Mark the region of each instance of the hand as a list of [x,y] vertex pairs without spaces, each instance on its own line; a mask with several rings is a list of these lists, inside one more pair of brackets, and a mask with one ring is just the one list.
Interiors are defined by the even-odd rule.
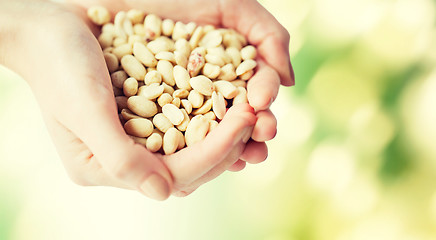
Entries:
[[[8,1],[0,3],[5,14],[1,14],[0,22],[2,26],[1,39],[2,54],[0,61],[22,75],[29,83],[40,105],[49,130],[67,170],[74,181],[82,185],[106,185],[138,190],[152,198],[161,199],[167,198],[170,192],[176,195],[187,195],[203,183],[215,177],[237,161],[245,145],[242,141],[243,133],[247,132],[256,120],[250,106],[241,106],[230,111],[220,126],[222,130],[213,132],[201,143],[194,147],[183,150],[176,154],[164,157],[152,154],[142,147],[135,144],[124,132],[119,122],[108,75],[101,51],[95,38],[85,24],[84,10],[70,6],[64,6],[40,1],[29,1]],[[18,21],[11,26],[9,16],[21,16]],[[255,151],[248,148],[254,144],[249,143],[242,155]],[[28,24],[36,18],[40,19],[36,27]],[[2,36],[14,36],[9,39]]]
[[137,0],[123,1],[103,0],[90,1],[80,0],[69,0],[69,2],[79,5],[86,9],[97,4],[104,6],[111,10],[113,14],[122,10],[128,10],[134,8],[143,10],[149,13],[154,13],[164,18],[169,18],[186,22],[192,21],[202,24],[210,24],[234,29],[245,35],[249,42],[257,47],[259,55],[257,60],[259,64],[256,73],[248,84],[248,99],[250,104],[256,111],[257,119],[252,136],[239,160],[227,169],[233,171],[241,171],[247,163],[259,163],[266,159],[268,153],[265,142],[275,137],[277,121],[269,108],[277,96],[280,85],[289,86],[295,85],[294,74],[290,60],[289,51],[289,32],[265,9],[255,0],[211,0],[207,1],[197,0],[176,1],[172,0]]

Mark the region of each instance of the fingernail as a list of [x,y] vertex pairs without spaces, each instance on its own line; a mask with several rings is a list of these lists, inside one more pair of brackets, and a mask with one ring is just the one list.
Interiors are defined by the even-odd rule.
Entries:
[[169,186],[166,180],[158,174],[154,173],[154,174],[150,175],[146,180],[141,186],[140,188],[143,193],[147,196],[153,199],[162,201],[163,200],[167,199],[169,196]]
[[248,141],[251,137],[252,132],[254,128],[254,126],[250,126],[245,128],[244,128],[234,140],[234,145],[240,143],[241,139],[244,143],[248,142]]
[[247,143],[249,140],[251,138],[254,127],[255,126],[252,126],[247,128],[245,133],[242,137],[242,141],[245,143]]

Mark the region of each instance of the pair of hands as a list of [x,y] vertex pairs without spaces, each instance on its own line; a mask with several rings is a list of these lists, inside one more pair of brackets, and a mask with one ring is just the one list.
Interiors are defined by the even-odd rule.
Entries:
[[[237,171],[242,170],[246,163],[260,163],[268,156],[265,141],[272,139],[276,132],[276,120],[269,108],[277,95],[280,84],[290,86],[294,84],[293,70],[289,58],[289,34],[256,0],[187,0],[183,1],[165,0],[92,0],[69,0],[64,5],[41,0],[0,0],[0,62],[18,73],[29,83],[40,105],[47,126],[71,179],[80,185],[104,185],[137,190],[154,199],[164,200],[171,194],[177,196],[186,196],[203,184],[217,177],[226,170]],[[109,74],[106,67],[101,49],[94,34],[95,30],[86,17],[86,8],[100,4],[113,12],[135,8],[156,14],[162,17],[187,22],[192,21],[235,29],[245,35],[251,44],[257,46],[259,55],[257,72],[247,84],[249,104],[231,107],[215,131],[209,134],[204,141],[171,155],[165,156],[154,154],[134,142],[125,134],[118,117]],[[246,143],[243,138],[252,133],[251,140]]]

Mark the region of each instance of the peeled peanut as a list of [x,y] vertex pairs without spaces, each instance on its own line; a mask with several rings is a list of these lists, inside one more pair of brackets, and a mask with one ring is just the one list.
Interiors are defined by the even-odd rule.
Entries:
[[245,73],[239,76],[240,79],[246,81],[244,80],[249,80],[254,74],[254,70],[250,70]]
[[160,52],[154,56],[158,60],[166,60],[174,64],[176,63],[175,60],[174,54],[170,52]]
[[187,98],[189,94],[189,90],[188,92],[187,90],[182,88],[183,89],[179,89],[175,90],[172,96],[175,98]]
[[212,121],[209,121],[209,129],[208,133],[212,132],[218,125],[218,122],[214,120],[210,120]]
[[220,67],[224,66],[225,63],[223,59],[218,55],[210,54],[206,54],[205,57],[206,62],[209,63],[220,66]]
[[121,111],[121,115],[123,119],[127,121],[134,118],[140,118],[140,116],[135,115],[133,112],[126,108],[127,109],[122,109]]
[[190,118],[186,110],[185,109],[181,109],[181,111],[183,114],[184,118],[182,122],[178,125],[176,126],[178,130],[182,131],[186,131],[188,125],[190,121]]
[[160,150],[161,149],[163,140],[162,141],[162,136],[157,133],[153,133],[147,138],[146,147],[147,149],[152,152],[156,152]]
[[105,8],[100,6],[96,6],[88,9],[87,13],[88,17],[92,20],[92,22],[98,25],[102,25],[108,23],[111,19],[111,17],[109,11]]
[[215,120],[216,118],[216,116],[214,112],[212,111],[210,111],[205,113],[204,112],[203,116],[210,120]]
[[144,80],[145,74],[146,74],[146,70],[145,68],[134,56],[130,55],[125,55],[127,56],[123,56],[121,60],[121,64],[123,68],[127,73],[129,75],[137,80]]
[[183,107],[188,114],[190,114],[192,111],[192,105],[190,101],[185,99],[182,99],[181,102],[182,107]]
[[233,47],[230,47],[226,49],[226,51],[227,55],[231,58],[232,64],[233,64],[235,68],[239,66],[241,62],[242,61],[240,52],[237,48]]
[[205,101],[203,105],[199,108],[193,111],[192,114],[195,115],[204,114],[210,111],[212,107],[212,103],[213,105],[212,99],[209,99]]
[[237,67],[236,72],[236,74],[239,76],[255,68],[257,65],[256,61],[252,60],[253,59],[248,59],[244,61]]
[[167,104],[172,102],[173,101],[173,97],[168,93],[164,93],[157,99],[158,105],[162,107]]
[[163,147],[162,145],[165,154],[168,155],[174,153],[177,149],[179,145],[180,137],[179,133],[180,133],[176,128],[172,127],[165,132],[163,139]]
[[177,40],[175,43],[175,50],[181,53],[186,56],[190,56],[189,55],[191,52],[191,46],[190,46],[188,41],[187,40],[182,38],[182,39]]
[[180,98],[176,97],[174,97],[172,102],[170,103],[176,106],[178,108],[180,108],[181,100]]
[[213,111],[218,119],[222,120],[226,112],[226,105],[225,100],[223,96],[219,91],[218,94],[215,92],[213,92],[212,97],[213,107]]
[[157,98],[163,94],[164,90],[164,86],[161,85],[157,83],[153,83],[147,86],[142,86],[138,92],[138,96],[143,96],[150,100],[153,100]]
[[155,70],[151,70],[145,75],[144,82],[146,85],[150,85],[154,83],[161,84],[162,80],[162,76],[159,72]]
[[169,19],[165,19],[164,21],[163,19],[162,26],[162,34],[166,36],[171,36],[173,32],[174,26],[175,24],[173,20]]
[[173,69],[173,73],[176,86],[180,89],[184,89],[188,91],[191,90],[191,86],[189,82],[190,81],[190,77],[188,71],[184,68],[180,66],[176,65]]
[[163,38],[159,38],[157,39],[152,41],[147,44],[147,48],[154,54],[165,51],[170,51],[172,50],[172,46]]
[[241,56],[243,60],[254,59],[255,59],[257,55],[257,51],[255,47],[251,45],[249,45],[241,49]]
[[133,46],[133,53],[136,58],[147,67],[154,67],[157,65],[157,61],[154,55],[153,54],[144,44],[140,43],[134,43]]
[[121,111],[123,109],[128,108],[128,98],[124,96],[119,96],[115,97],[115,100],[117,105],[118,111]]
[[221,72],[221,68],[219,66],[211,64],[212,63],[206,63],[203,68],[202,73],[207,77],[211,79],[215,79],[219,76]]
[[235,80],[230,82],[236,87],[241,87],[246,88],[247,84],[248,83],[244,80]]
[[117,71],[111,74],[111,79],[112,85],[118,88],[122,89],[123,87],[124,82],[128,77],[127,73],[125,71],[121,70],[119,71]]
[[173,125],[178,125],[182,122],[184,118],[183,114],[178,107],[177,107],[173,104],[167,104],[162,107],[162,112],[170,121]]
[[105,49],[111,46],[113,42],[114,36],[112,33],[108,33],[104,32],[98,37],[98,41],[100,45],[103,49]]
[[214,89],[214,86],[212,81],[208,78],[205,76],[201,75],[199,76],[198,76],[191,78],[189,82],[192,88],[202,94],[206,96],[211,96]]
[[[115,48],[123,45],[128,43],[126,38],[118,37],[116,37],[113,41],[112,46],[113,44],[113,48],[114,46]],[[126,48],[119,48],[123,50],[125,49],[128,50],[127,46]],[[117,50],[117,51],[122,52],[121,50]]]
[[209,120],[205,117],[201,115],[196,115],[198,116],[193,117],[188,125],[188,126],[185,133],[185,138],[186,144],[188,147],[193,145],[198,142],[204,139],[209,129]]
[[125,12],[123,11],[121,11],[117,13],[114,18],[114,23],[116,34],[116,36],[123,38],[127,38],[127,36],[124,30],[124,22],[127,17]]
[[198,108],[202,106],[203,104],[204,99],[204,95],[195,90],[193,90],[189,93],[188,98],[189,102],[191,103],[193,108]]
[[223,39],[223,38],[220,31],[218,30],[213,30],[209,32],[200,40],[199,45],[206,48],[215,47],[219,46],[222,43]]
[[124,128],[127,134],[138,137],[140,137],[144,138],[149,136],[152,132],[154,127],[151,121],[147,119],[143,118],[134,118],[129,120],[124,124]]
[[153,118],[153,122],[154,126],[162,132],[164,133],[173,126],[173,125],[169,119],[162,113],[157,113]]
[[144,25],[140,23],[136,24],[133,27],[134,34],[141,36],[145,38],[146,33],[145,30]]
[[148,14],[145,18],[144,21],[144,25],[146,33],[146,37],[149,39],[155,39],[160,36],[161,36],[161,32],[162,20],[156,15],[152,14]]
[[171,97],[174,92],[175,91],[173,87],[170,86],[164,82],[163,81],[162,86],[164,86],[164,93],[167,93],[171,95]]
[[188,56],[187,56],[180,52],[176,50],[174,53],[174,57],[176,64],[182,66],[180,67],[186,68],[188,64]]
[[155,103],[142,96],[133,96],[128,98],[127,103],[127,107],[133,112],[138,115],[146,118],[151,117],[153,117],[157,112],[157,107]]
[[238,93],[238,89],[230,82],[222,80],[218,81],[215,81],[213,84],[216,90],[217,91],[221,93],[226,99],[231,99],[235,97]]
[[130,138],[134,140],[135,143],[140,144],[145,146],[147,142],[147,138],[143,138],[134,136],[129,136]]
[[198,44],[200,40],[204,35],[203,27],[202,26],[198,26],[194,31],[189,41],[190,47],[192,48],[194,48],[199,45]]
[[228,64],[224,66],[220,69],[220,74],[218,78],[218,79],[222,80],[231,81],[236,79],[237,78],[235,70],[235,66],[234,68],[233,64]]
[[145,13],[143,11],[135,9],[130,9],[126,14],[127,18],[134,24],[138,24],[143,22],[144,20]]
[[123,92],[126,97],[135,96],[138,90],[138,81],[134,78],[129,78],[125,80],[123,84]]
[[189,35],[189,33],[186,27],[186,25],[181,22],[176,22],[173,30],[172,39],[174,39],[176,41],[183,38],[183,39],[187,39]]
[[124,56],[133,54],[132,53],[132,48],[131,44],[127,43],[124,43],[114,48],[112,52],[118,59],[120,59]]
[[233,105],[239,104],[242,103],[248,103],[247,94],[247,90],[243,87],[237,87],[238,89],[238,94],[234,97],[233,101]]
[[131,21],[129,20],[131,19],[126,18],[123,23],[123,29],[125,33],[129,36],[133,35],[134,33],[133,29],[133,25]]
[[162,80],[167,84],[170,86],[174,86],[175,85],[175,81],[173,73],[173,65],[168,61],[164,60],[160,60],[157,65],[157,70],[162,76]]
[[104,53],[104,56],[106,64],[110,73],[111,73],[115,72],[118,68],[119,67],[119,63],[118,59],[114,54],[110,53]]

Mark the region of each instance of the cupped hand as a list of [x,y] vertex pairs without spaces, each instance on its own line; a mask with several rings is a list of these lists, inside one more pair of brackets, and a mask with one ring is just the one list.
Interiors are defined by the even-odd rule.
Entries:
[[[264,142],[275,135],[275,118],[268,109],[270,104],[277,94],[281,76],[283,84],[291,84],[291,70],[281,72],[270,66],[278,62],[272,62],[262,48],[262,43],[249,38],[252,43],[258,46],[261,60],[257,73],[248,84],[248,96],[250,104],[256,109],[256,115],[250,106],[242,105],[231,108],[217,130],[208,135],[205,140],[170,156],[163,156],[151,153],[142,146],[135,144],[125,133],[119,121],[108,72],[98,43],[88,27],[85,14],[85,9],[71,5],[60,5],[43,1],[2,1],[0,22],[2,29],[0,41],[1,55],[0,62],[20,74],[27,80],[40,104],[45,121],[60,155],[72,179],[77,183],[83,185],[105,185],[137,190],[152,198],[161,200],[165,199],[171,194],[182,196],[189,194],[204,183],[214,178],[227,169],[240,170],[246,162],[260,162],[266,158],[266,146]],[[116,11],[126,8],[154,9],[156,13],[164,17],[181,11],[176,6],[166,5],[161,1],[147,1],[149,5],[132,1],[93,1],[92,4],[111,4],[111,10]],[[196,19],[175,15],[173,17],[201,22],[226,25],[220,12],[197,12],[191,9]],[[7,16],[21,16],[20,20],[10,27]],[[253,140],[244,144],[254,125]],[[248,32],[241,31],[236,25],[244,25],[235,20],[233,27],[249,36]],[[273,35],[267,34],[269,41],[276,41]],[[268,18],[272,18],[266,11],[262,10]],[[250,2],[257,8],[257,2]]]

